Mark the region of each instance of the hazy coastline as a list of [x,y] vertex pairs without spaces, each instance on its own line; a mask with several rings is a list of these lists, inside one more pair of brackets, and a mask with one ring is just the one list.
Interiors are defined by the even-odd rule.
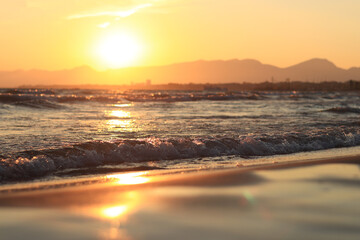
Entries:
[[108,89],[124,91],[129,90],[181,90],[187,91],[191,90],[196,91],[224,92],[231,91],[325,91],[360,91],[360,81],[351,80],[343,82],[320,82],[316,83],[312,82],[289,81],[279,82],[272,82],[250,83],[246,82],[242,83],[217,83],[211,84],[207,83],[203,84],[197,84],[193,83],[185,84],[178,83],[160,84],[150,84],[142,83],[126,85],[99,85],[95,84],[71,85],[22,85],[17,88],[22,89]]
[[181,84],[209,84],[232,83],[247,83],[256,84],[266,82],[274,83],[285,82],[308,82],[312,83],[329,82],[343,82],[351,80],[356,81],[360,80],[360,67],[354,67],[347,69],[340,68],[336,66],[328,60],[315,58],[286,68],[282,68],[262,63],[256,60],[247,59],[241,60],[236,59],[224,61],[223,60],[186,62],[168,65],[151,67],[133,67],[114,69],[110,69],[103,71],[98,71],[88,66],[83,66],[70,69],[54,71],[39,70],[35,69],[34,70],[0,71],[0,87],[17,87],[21,85],[61,85],[65,86],[72,85],[97,85],[106,83],[107,86],[124,85],[142,85],[148,82],[158,85],[165,85],[170,83]]

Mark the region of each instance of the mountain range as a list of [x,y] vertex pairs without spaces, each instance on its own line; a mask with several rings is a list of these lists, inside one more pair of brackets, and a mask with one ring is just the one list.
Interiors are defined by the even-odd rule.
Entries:
[[149,79],[155,84],[178,83],[241,83],[245,82],[252,83],[258,83],[268,81],[274,82],[289,81],[319,82],[328,81],[334,81],[341,82],[349,80],[360,80],[360,67],[355,67],[348,69],[343,69],[336,66],[331,62],[325,59],[316,58],[285,68],[280,68],[272,65],[264,64],[256,60],[249,59],[239,60],[226,60],[206,61],[202,60],[191,62],[178,63],[164,66],[146,67],[133,67],[117,69],[112,69],[104,71],[97,71],[88,66],[82,66],[71,69],[55,71],[37,70],[32,70],[0,71],[0,87],[16,87],[22,85],[67,85],[100,84],[119,85],[144,82]]

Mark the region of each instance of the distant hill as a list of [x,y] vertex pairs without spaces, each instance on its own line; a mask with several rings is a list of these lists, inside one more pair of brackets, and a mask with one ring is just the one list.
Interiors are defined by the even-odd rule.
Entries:
[[53,71],[39,70],[32,70],[26,71],[22,70],[12,71],[0,71],[0,87],[16,87],[22,85],[41,85],[64,84],[79,84],[94,83],[98,81],[101,77],[102,73],[96,71],[90,67],[86,66],[83,66],[72,69],[66,70]]
[[33,70],[25,71],[21,70],[15,71],[0,71],[0,87],[16,87],[20,85],[70,85],[93,84],[102,84],[117,85],[144,82],[147,79],[151,79],[154,84],[177,83],[240,83],[244,82],[253,83],[266,82],[298,81],[315,82],[332,81],[343,82],[351,79],[356,80],[360,80],[360,68],[355,67],[348,69],[343,69],[336,66],[331,62],[325,59],[319,59],[315,58],[286,68],[280,68],[275,66],[264,64],[256,60],[247,59],[243,60],[236,60],[238,59],[224,61],[220,60],[212,61],[200,61],[180,63],[170,65],[151,67],[134,67],[110,70],[99,72],[87,66],[78,67],[73,69],[55,71]]

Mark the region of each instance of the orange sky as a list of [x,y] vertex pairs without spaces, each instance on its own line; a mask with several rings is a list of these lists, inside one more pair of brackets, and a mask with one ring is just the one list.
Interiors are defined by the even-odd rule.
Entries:
[[[69,0],[0,0],[0,70],[29,69],[35,68],[51,70],[69,68],[82,65],[89,65],[100,70],[113,67],[161,65],[201,59],[210,60],[218,59],[249,58],[257,59],[264,63],[285,67],[314,57],[327,58],[340,67],[347,68],[360,65],[360,31],[358,31],[360,0],[319,0],[315,1],[305,0],[254,0],[250,1],[240,0]],[[134,42],[137,54],[132,53],[129,41]],[[131,52],[122,54],[121,62],[116,56],[127,50]],[[121,42],[122,47],[112,45],[115,40]],[[127,41],[118,40],[117,36],[126,36]],[[114,65],[109,61],[115,61]]]

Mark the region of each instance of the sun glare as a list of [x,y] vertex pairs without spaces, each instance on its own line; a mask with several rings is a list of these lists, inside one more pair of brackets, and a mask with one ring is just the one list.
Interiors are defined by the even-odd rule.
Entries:
[[118,217],[126,212],[128,208],[126,205],[121,206],[110,207],[103,209],[102,214],[104,216],[108,218],[114,218]]
[[112,34],[114,35],[109,35],[103,38],[100,42],[97,48],[97,54],[100,58],[103,63],[106,67],[115,68],[126,67],[130,65],[139,57],[141,50],[141,46],[137,40],[132,36],[128,34]]
[[150,181],[150,178],[143,176],[148,172],[134,172],[136,173],[131,173],[119,174],[111,175],[107,176],[107,178],[116,180],[116,183],[122,185],[133,185],[146,183]]

